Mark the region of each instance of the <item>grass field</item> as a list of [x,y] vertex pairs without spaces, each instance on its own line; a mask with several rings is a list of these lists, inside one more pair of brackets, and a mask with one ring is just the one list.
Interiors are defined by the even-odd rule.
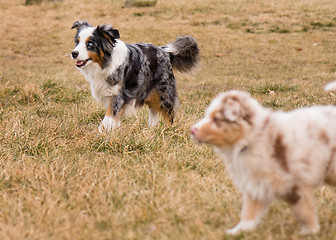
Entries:
[[[247,90],[265,106],[286,111],[298,107],[319,104],[336,104],[336,96],[323,92],[323,86],[336,78],[336,4],[334,0],[180,0],[158,1],[157,6],[148,8],[124,8],[121,0],[64,0],[60,2],[46,2],[39,5],[25,6],[23,0],[0,0],[0,167],[0,239],[201,239],[336,239],[336,190],[327,187],[316,191],[321,229],[317,236],[302,237],[298,234],[300,227],[285,203],[275,203],[257,231],[232,237],[225,236],[225,230],[238,222],[242,198],[227,175],[223,163],[210,147],[195,144],[189,136],[189,127],[200,118],[211,99],[219,92],[231,89]],[[177,74],[180,105],[174,126],[162,124],[153,129],[147,126],[147,109],[143,108],[134,116],[124,119],[120,128],[109,134],[100,134],[97,127],[104,116],[103,108],[95,102],[83,77],[77,70],[69,54],[74,47],[72,23],[84,18],[94,25],[109,23],[120,31],[121,39],[129,43],[148,42],[159,45],[173,41],[177,35],[189,34],[196,38],[200,47],[202,60],[197,72],[186,76]]]

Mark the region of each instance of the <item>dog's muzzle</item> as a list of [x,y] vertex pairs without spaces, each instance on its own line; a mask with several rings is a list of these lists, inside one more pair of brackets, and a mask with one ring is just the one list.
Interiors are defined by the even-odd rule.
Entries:
[[[91,60],[91,58],[89,58],[85,60],[77,60],[76,63],[76,67],[83,67],[85,66],[87,62]],[[71,54],[72,58],[76,60],[76,59],[79,55],[79,52],[77,51],[72,51]]]

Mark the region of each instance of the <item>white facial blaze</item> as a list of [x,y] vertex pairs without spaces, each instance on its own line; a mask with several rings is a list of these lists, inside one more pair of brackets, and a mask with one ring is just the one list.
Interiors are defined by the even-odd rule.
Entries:
[[80,41],[78,45],[77,45],[73,51],[78,51],[79,54],[76,60],[84,60],[88,59],[88,51],[86,47],[86,42],[89,37],[93,35],[92,34],[95,28],[89,27],[87,28],[86,28],[81,31],[80,32],[78,36]]
[[203,125],[207,125],[211,120],[210,114],[217,109],[218,109],[221,104],[221,100],[222,98],[218,96],[214,99],[213,100],[208,107],[205,112],[205,116],[195,124],[192,126],[198,129],[202,127]]
[[192,126],[198,129],[202,127],[204,125],[208,124],[209,121],[210,123],[210,119],[208,117],[204,117],[204,118],[200,120],[195,124]]

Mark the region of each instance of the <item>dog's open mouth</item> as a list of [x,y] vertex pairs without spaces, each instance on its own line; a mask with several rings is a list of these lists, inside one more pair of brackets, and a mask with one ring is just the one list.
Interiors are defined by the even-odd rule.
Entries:
[[89,58],[85,60],[80,60],[76,61],[76,67],[84,67],[87,63],[87,62],[91,60],[91,58]]

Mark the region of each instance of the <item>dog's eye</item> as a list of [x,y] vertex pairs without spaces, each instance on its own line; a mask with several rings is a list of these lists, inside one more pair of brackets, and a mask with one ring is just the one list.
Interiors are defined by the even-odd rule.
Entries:
[[214,118],[213,116],[213,122],[218,126],[219,126],[223,123],[226,123],[232,124],[236,123],[233,121],[229,121],[229,120],[224,118],[220,118],[215,116]]
[[217,117],[213,117],[213,122],[218,126],[220,123],[221,121],[222,120]]
[[91,48],[94,46],[93,42],[89,41],[88,43],[87,41],[87,45],[90,49]]

